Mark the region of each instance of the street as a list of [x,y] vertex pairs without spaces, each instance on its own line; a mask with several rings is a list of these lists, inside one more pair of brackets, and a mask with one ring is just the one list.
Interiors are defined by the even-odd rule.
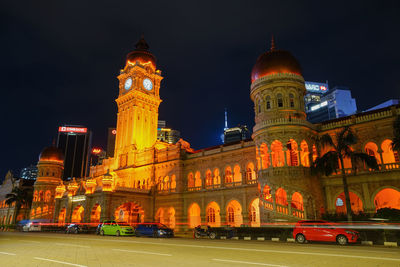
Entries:
[[166,239],[159,239],[140,237],[116,237],[112,236],[80,235],[52,233],[1,232],[0,237],[0,266],[118,266],[231,266],[326,266],[400,266],[400,250],[396,248],[387,248],[379,246],[370,246],[352,245],[343,247],[333,244],[308,244],[280,243],[268,241],[218,240],[178,238]]

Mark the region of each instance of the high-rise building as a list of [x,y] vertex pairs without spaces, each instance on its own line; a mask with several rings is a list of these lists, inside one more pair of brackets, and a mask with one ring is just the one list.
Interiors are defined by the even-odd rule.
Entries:
[[356,100],[352,98],[351,91],[346,87],[342,87],[336,86],[330,92],[327,86],[325,92],[317,92],[307,93],[305,99],[305,110],[307,115],[307,119],[309,122],[316,123],[329,120],[347,116],[355,114],[357,111]]
[[60,126],[58,132],[57,147],[63,151],[64,155],[64,165],[63,180],[69,180],[75,177],[84,177],[88,174],[89,156],[91,144],[91,132],[86,128],[82,126]]
[[37,166],[31,165],[30,166],[23,168],[20,173],[20,178],[28,180],[36,180],[38,171]]
[[158,140],[172,144],[174,144],[179,141],[180,137],[180,132],[177,130],[176,130],[169,128],[166,127],[166,121],[164,120],[158,120],[157,137]]
[[108,131],[107,144],[106,157],[113,157],[114,155],[115,146],[116,134],[116,128],[111,128],[113,127],[109,128],[108,127]]
[[239,126],[231,128],[228,128],[224,130],[224,144],[226,144],[241,141],[248,139],[248,130],[247,126],[240,126],[239,124]]

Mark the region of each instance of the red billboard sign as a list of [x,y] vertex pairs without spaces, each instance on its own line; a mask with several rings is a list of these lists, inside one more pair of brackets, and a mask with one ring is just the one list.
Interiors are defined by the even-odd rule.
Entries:
[[64,132],[81,133],[87,133],[87,128],[76,127],[72,127],[62,126],[60,127],[59,128],[59,132]]

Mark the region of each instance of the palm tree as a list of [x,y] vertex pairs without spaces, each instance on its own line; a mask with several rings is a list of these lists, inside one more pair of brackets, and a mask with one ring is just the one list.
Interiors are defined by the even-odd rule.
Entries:
[[28,189],[24,188],[25,189],[22,189],[18,187],[14,187],[10,193],[6,195],[7,201],[6,199],[6,204],[10,206],[14,203],[16,208],[15,211],[15,215],[13,218],[13,223],[17,222],[16,221],[16,217],[17,217],[22,206],[23,205],[27,205],[31,200],[31,195]]
[[397,151],[400,152],[400,116],[399,114],[393,124],[393,130],[394,136],[392,144],[391,143],[393,151]]
[[323,174],[328,176],[339,169],[339,163],[340,161],[340,166],[345,197],[346,209],[347,217],[348,221],[352,221],[352,215],[350,199],[346,173],[345,174],[344,159],[348,158],[351,160],[354,173],[356,172],[357,168],[360,164],[376,170],[378,166],[376,158],[365,153],[352,152],[351,146],[357,143],[357,138],[349,127],[346,127],[336,134],[335,142],[329,134],[326,134],[321,137],[319,141],[322,147],[327,147],[331,149],[329,152],[325,153],[322,157],[318,157],[313,163],[312,169],[314,173]]

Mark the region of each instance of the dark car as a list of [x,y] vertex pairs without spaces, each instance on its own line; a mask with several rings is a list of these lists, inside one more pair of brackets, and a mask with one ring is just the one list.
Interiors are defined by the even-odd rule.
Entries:
[[158,223],[141,223],[137,225],[135,231],[137,237],[141,236],[162,237],[173,237],[174,233],[173,229],[169,228],[166,226],[162,224]]
[[80,225],[76,224],[71,224],[67,226],[65,232],[67,234],[74,233],[72,234],[77,234],[83,232],[84,232],[83,226],[82,228]]
[[304,243],[308,240],[309,241],[332,242],[336,242],[341,245],[345,245],[349,243],[356,243],[360,237],[359,232],[349,229],[345,229],[338,227],[333,223],[325,221],[301,221],[297,222],[293,231],[293,236],[298,243]]

